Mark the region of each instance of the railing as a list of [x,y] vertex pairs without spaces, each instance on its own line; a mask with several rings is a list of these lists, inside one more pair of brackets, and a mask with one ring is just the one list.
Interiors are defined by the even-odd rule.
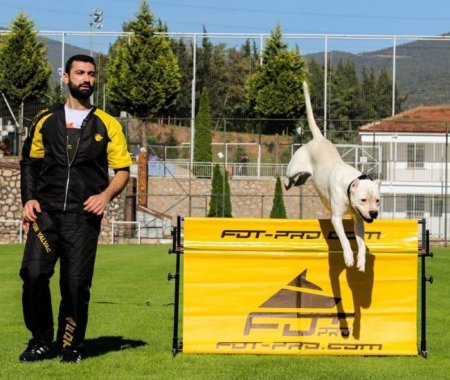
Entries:
[[[226,170],[229,176],[235,179],[244,179],[250,177],[255,178],[273,178],[285,176],[287,164],[268,164],[248,163],[216,162],[208,163],[194,162],[192,165],[192,175],[198,178],[212,178],[214,167],[218,164],[222,172]],[[190,174],[190,164],[188,160],[171,160],[169,161],[160,161],[156,164],[152,163],[149,164],[149,177],[163,177],[189,178]]]

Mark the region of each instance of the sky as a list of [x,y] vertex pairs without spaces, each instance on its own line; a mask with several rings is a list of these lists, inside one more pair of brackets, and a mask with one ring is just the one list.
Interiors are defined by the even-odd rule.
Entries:
[[[269,33],[278,22],[281,26],[283,33],[304,34],[354,34],[397,35],[439,35],[450,31],[450,0],[440,0],[417,1],[411,0],[356,0],[352,1],[340,0],[182,0],[155,1],[149,0],[149,5],[155,16],[166,23],[170,32],[201,33],[204,25],[207,31],[213,33]],[[103,31],[121,31],[123,23],[134,18],[139,6],[139,0],[78,0],[74,1],[60,0],[0,0],[0,26],[7,27],[22,9],[34,23],[37,30],[54,30],[89,31],[90,15],[96,7],[103,10]]]
[[[154,15],[168,26],[168,31],[178,33],[202,33],[204,26],[209,33],[260,34],[269,34],[279,23],[284,34],[306,34],[360,36],[436,36],[450,32],[450,0],[440,0],[417,1],[411,0],[273,0],[177,0],[157,1],[149,0],[148,3]],[[7,27],[21,10],[33,21],[38,31],[65,31],[86,33],[82,38],[71,33],[64,39],[65,43],[105,53],[117,37],[88,37],[86,32],[97,30],[91,25],[94,9],[101,9],[103,13],[103,20],[100,32],[121,32],[123,24],[133,19],[138,11],[140,0],[78,0],[74,1],[62,0],[0,0],[0,27]],[[340,50],[356,53],[393,46],[391,39],[368,41],[355,40],[335,40],[327,48],[331,50]],[[309,40],[300,42],[302,55],[324,50],[323,41]],[[62,39],[63,37],[53,37],[46,35],[47,38]]]

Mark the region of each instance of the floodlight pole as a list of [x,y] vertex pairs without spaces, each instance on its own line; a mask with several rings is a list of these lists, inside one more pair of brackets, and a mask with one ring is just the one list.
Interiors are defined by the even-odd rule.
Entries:
[[92,30],[93,25],[97,29],[101,29],[103,26],[103,11],[104,10],[96,8],[90,15],[90,23],[89,21],[90,29],[90,54],[92,57],[93,53]]

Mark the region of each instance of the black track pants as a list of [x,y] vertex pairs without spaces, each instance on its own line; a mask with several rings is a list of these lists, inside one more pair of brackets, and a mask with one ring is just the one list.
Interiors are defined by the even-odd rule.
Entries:
[[60,258],[60,282],[61,300],[58,321],[57,342],[61,348],[77,348],[84,340],[88,316],[88,308],[98,237],[100,231],[101,217],[93,215],[59,212],[41,212],[38,217],[37,221],[30,226],[26,243],[20,274],[23,281],[23,291],[22,300],[25,325],[31,331],[33,338],[49,343],[53,341],[54,336],[53,315],[49,285],[49,281],[54,272],[56,261]]

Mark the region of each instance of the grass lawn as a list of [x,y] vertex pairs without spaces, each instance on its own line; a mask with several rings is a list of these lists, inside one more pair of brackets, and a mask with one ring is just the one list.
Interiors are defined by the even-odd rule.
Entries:
[[[168,255],[169,246],[104,245],[99,247],[92,291],[86,343],[90,356],[77,365],[59,363],[57,357],[37,363],[19,364],[18,357],[30,337],[23,324],[21,305],[21,281],[18,275],[23,249],[22,245],[0,245],[0,323],[1,338],[0,345],[0,379],[216,379],[398,379],[450,379],[450,249],[433,248],[434,258],[427,260],[427,274],[434,276],[434,283],[427,286],[428,304],[428,316],[427,338],[428,358],[416,357],[356,357],[314,356],[225,355],[206,354],[198,355],[180,353],[175,358],[171,354],[174,281],[167,281],[167,274],[175,270],[175,255]],[[58,271],[52,281],[55,314],[59,304]]]

